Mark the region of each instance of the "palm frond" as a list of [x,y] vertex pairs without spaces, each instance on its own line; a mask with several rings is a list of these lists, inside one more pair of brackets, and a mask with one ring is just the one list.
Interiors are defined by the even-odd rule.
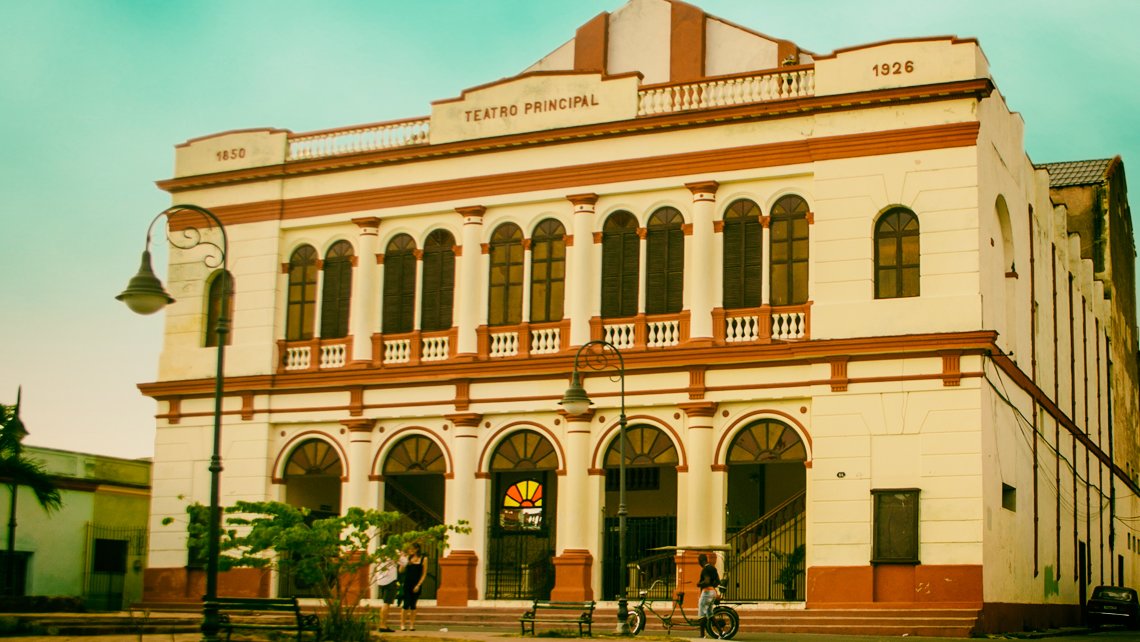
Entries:
[[18,457],[0,457],[0,480],[12,487],[26,486],[32,491],[38,502],[45,511],[51,512],[59,509],[62,505],[62,498],[57,486],[42,464],[34,460]]

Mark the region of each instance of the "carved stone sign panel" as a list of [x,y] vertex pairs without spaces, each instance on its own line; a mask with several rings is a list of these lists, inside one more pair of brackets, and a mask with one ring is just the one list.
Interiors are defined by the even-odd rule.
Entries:
[[639,79],[636,75],[604,78],[598,73],[567,73],[549,74],[537,73],[465,91],[460,98],[433,103],[430,132],[431,144],[490,137],[630,119],[636,116]]

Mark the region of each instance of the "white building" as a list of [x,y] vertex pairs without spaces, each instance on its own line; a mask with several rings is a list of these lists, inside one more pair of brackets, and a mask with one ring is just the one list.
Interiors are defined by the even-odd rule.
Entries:
[[[622,382],[627,416],[630,555],[648,581],[694,561],[649,549],[728,543],[730,591],[740,599],[802,602],[808,608],[894,606],[981,608],[985,630],[1072,621],[1088,585],[1134,581],[1140,569],[1135,447],[1114,454],[1112,441],[1135,443],[1136,404],[1116,409],[1110,391],[1135,398],[1136,329],[1109,324],[1115,306],[1061,208],[1050,203],[1050,175],[1025,157],[1020,116],[1008,110],[977,41],[943,37],[884,42],[817,55],[671,0],[635,0],[580,27],[572,39],[521,73],[433,103],[429,117],[311,133],[269,129],[223,132],[177,146],[175,176],[160,183],[176,202],[208,207],[225,221],[236,293],[225,383],[222,501],[276,499],[334,514],[354,505],[400,509],[418,521],[469,521],[473,532],[454,537],[429,594],[445,605],[530,597],[614,600],[619,582],[616,546],[617,431]],[[208,497],[218,280],[193,252],[172,252],[168,283],[172,295],[158,380],[141,388],[159,402],[147,591],[151,601],[197,595],[182,530],[159,525]],[[594,411],[572,417],[558,411],[577,349],[594,338],[621,348],[626,376],[585,372]],[[275,593],[294,590],[287,580],[234,571],[222,577],[222,592]],[[786,559],[801,544],[807,559],[786,597],[776,578]],[[1110,277],[1132,289],[1131,259]]]

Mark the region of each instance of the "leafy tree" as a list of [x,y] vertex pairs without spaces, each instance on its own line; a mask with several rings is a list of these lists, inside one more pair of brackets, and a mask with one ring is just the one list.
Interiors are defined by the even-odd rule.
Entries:
[[55,483],[39,461],[27,458],[22,452],[22,443],[28,432],[19,416],[19,392],[14,406],[0,404],[0,481],[8,486],[9,498],[8,538],[5,564],[4,593],[11,595],[16,594],[14,548],[15,544],[17,497],[19,486],[29,487],[41,508],[50,514],[62,506],[62,498]]
[[222,570],[238,567],[285,569],[299,581],[312,586],[328,610],[323,619],[322,634],[325,639],[345,641],[368,640],[368,627],[363,617],[358,616],[355,596],[364,594],[375,580],[381,563],[387,561],[395,562],[407,545],[413,542],[424,544],[438,543],[443,551],[449,532],[471,532],[465,522],[455,525],[440,525],[423,530],[407,531],[401,513],[349,508],[345,515],[321,519],[310,519],[309,510],[278,502],[239,502],[233,506],[225,508],[227,528],[222,536],[219,566]]

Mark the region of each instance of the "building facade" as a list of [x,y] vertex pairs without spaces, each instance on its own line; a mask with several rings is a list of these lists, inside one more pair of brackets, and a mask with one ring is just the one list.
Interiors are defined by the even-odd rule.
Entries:
[[[48,513],[41,508],[32,492],[26,487],[19,487],[16,505],[17,524],[15,546],[15,595],[81,597],[87,608],[94,610],[120,610],[141,599],[150,499],[149,492],[151,461],[132,460],[32,446],[22,446],[24,457],[41,463],[60,491],[62,502],[60,510]],[[0,483],[0,524],[9,524],[10,486]]]
[[[416,524],[469,522],[473,531],[453,537],[426,595],[445,605],[529,598],[614,600],[621,584],[616,527],[620,407],[625,410],[631,582],[672,581],[692,560],[685,547],[723,545],[732,597],[818,607],[894,605],[984,607],[989,628],[1071,620],[1090,585],[1133,581],[1139,568],[1136,448],[1112,448],[1136,437],[1136,312],[1116,314],[1103,274],[1082,252],[1083,232],[1050,187],[1050,171],[1026,158],[1020,116],[1008,110],[977,41],[945,37],[884,42],[818,55],[671,0],[634,0],[579,27],[572,39],[518,75],[433,103],[429,117],[302,134],[275,129],[223,132],[178,145],[174,177],[159,183],[176,202],[210,207],[227,225],[234,290],[224,403],[222,502],[274,499],[332,514],[354,505],[401,510]],[[172,250],[168,281],[172,295],[158,380],[140,387],[159,403],[147,599],[194,595],[183,530],[160,525],[208,497],[215,327],[224,300],[219,278],[194,253]],[[558,408],[578,347],[599,338],[621,350],[625,373],[584,371],[592,411],[570,416]],[[233,570],[220,580],[223,593],[271,594],[301,591],[286,578]],[[1118,291],[1133,288],[1131,222],[1108,261]],[[174,227],[202,226],[188,214]]]

